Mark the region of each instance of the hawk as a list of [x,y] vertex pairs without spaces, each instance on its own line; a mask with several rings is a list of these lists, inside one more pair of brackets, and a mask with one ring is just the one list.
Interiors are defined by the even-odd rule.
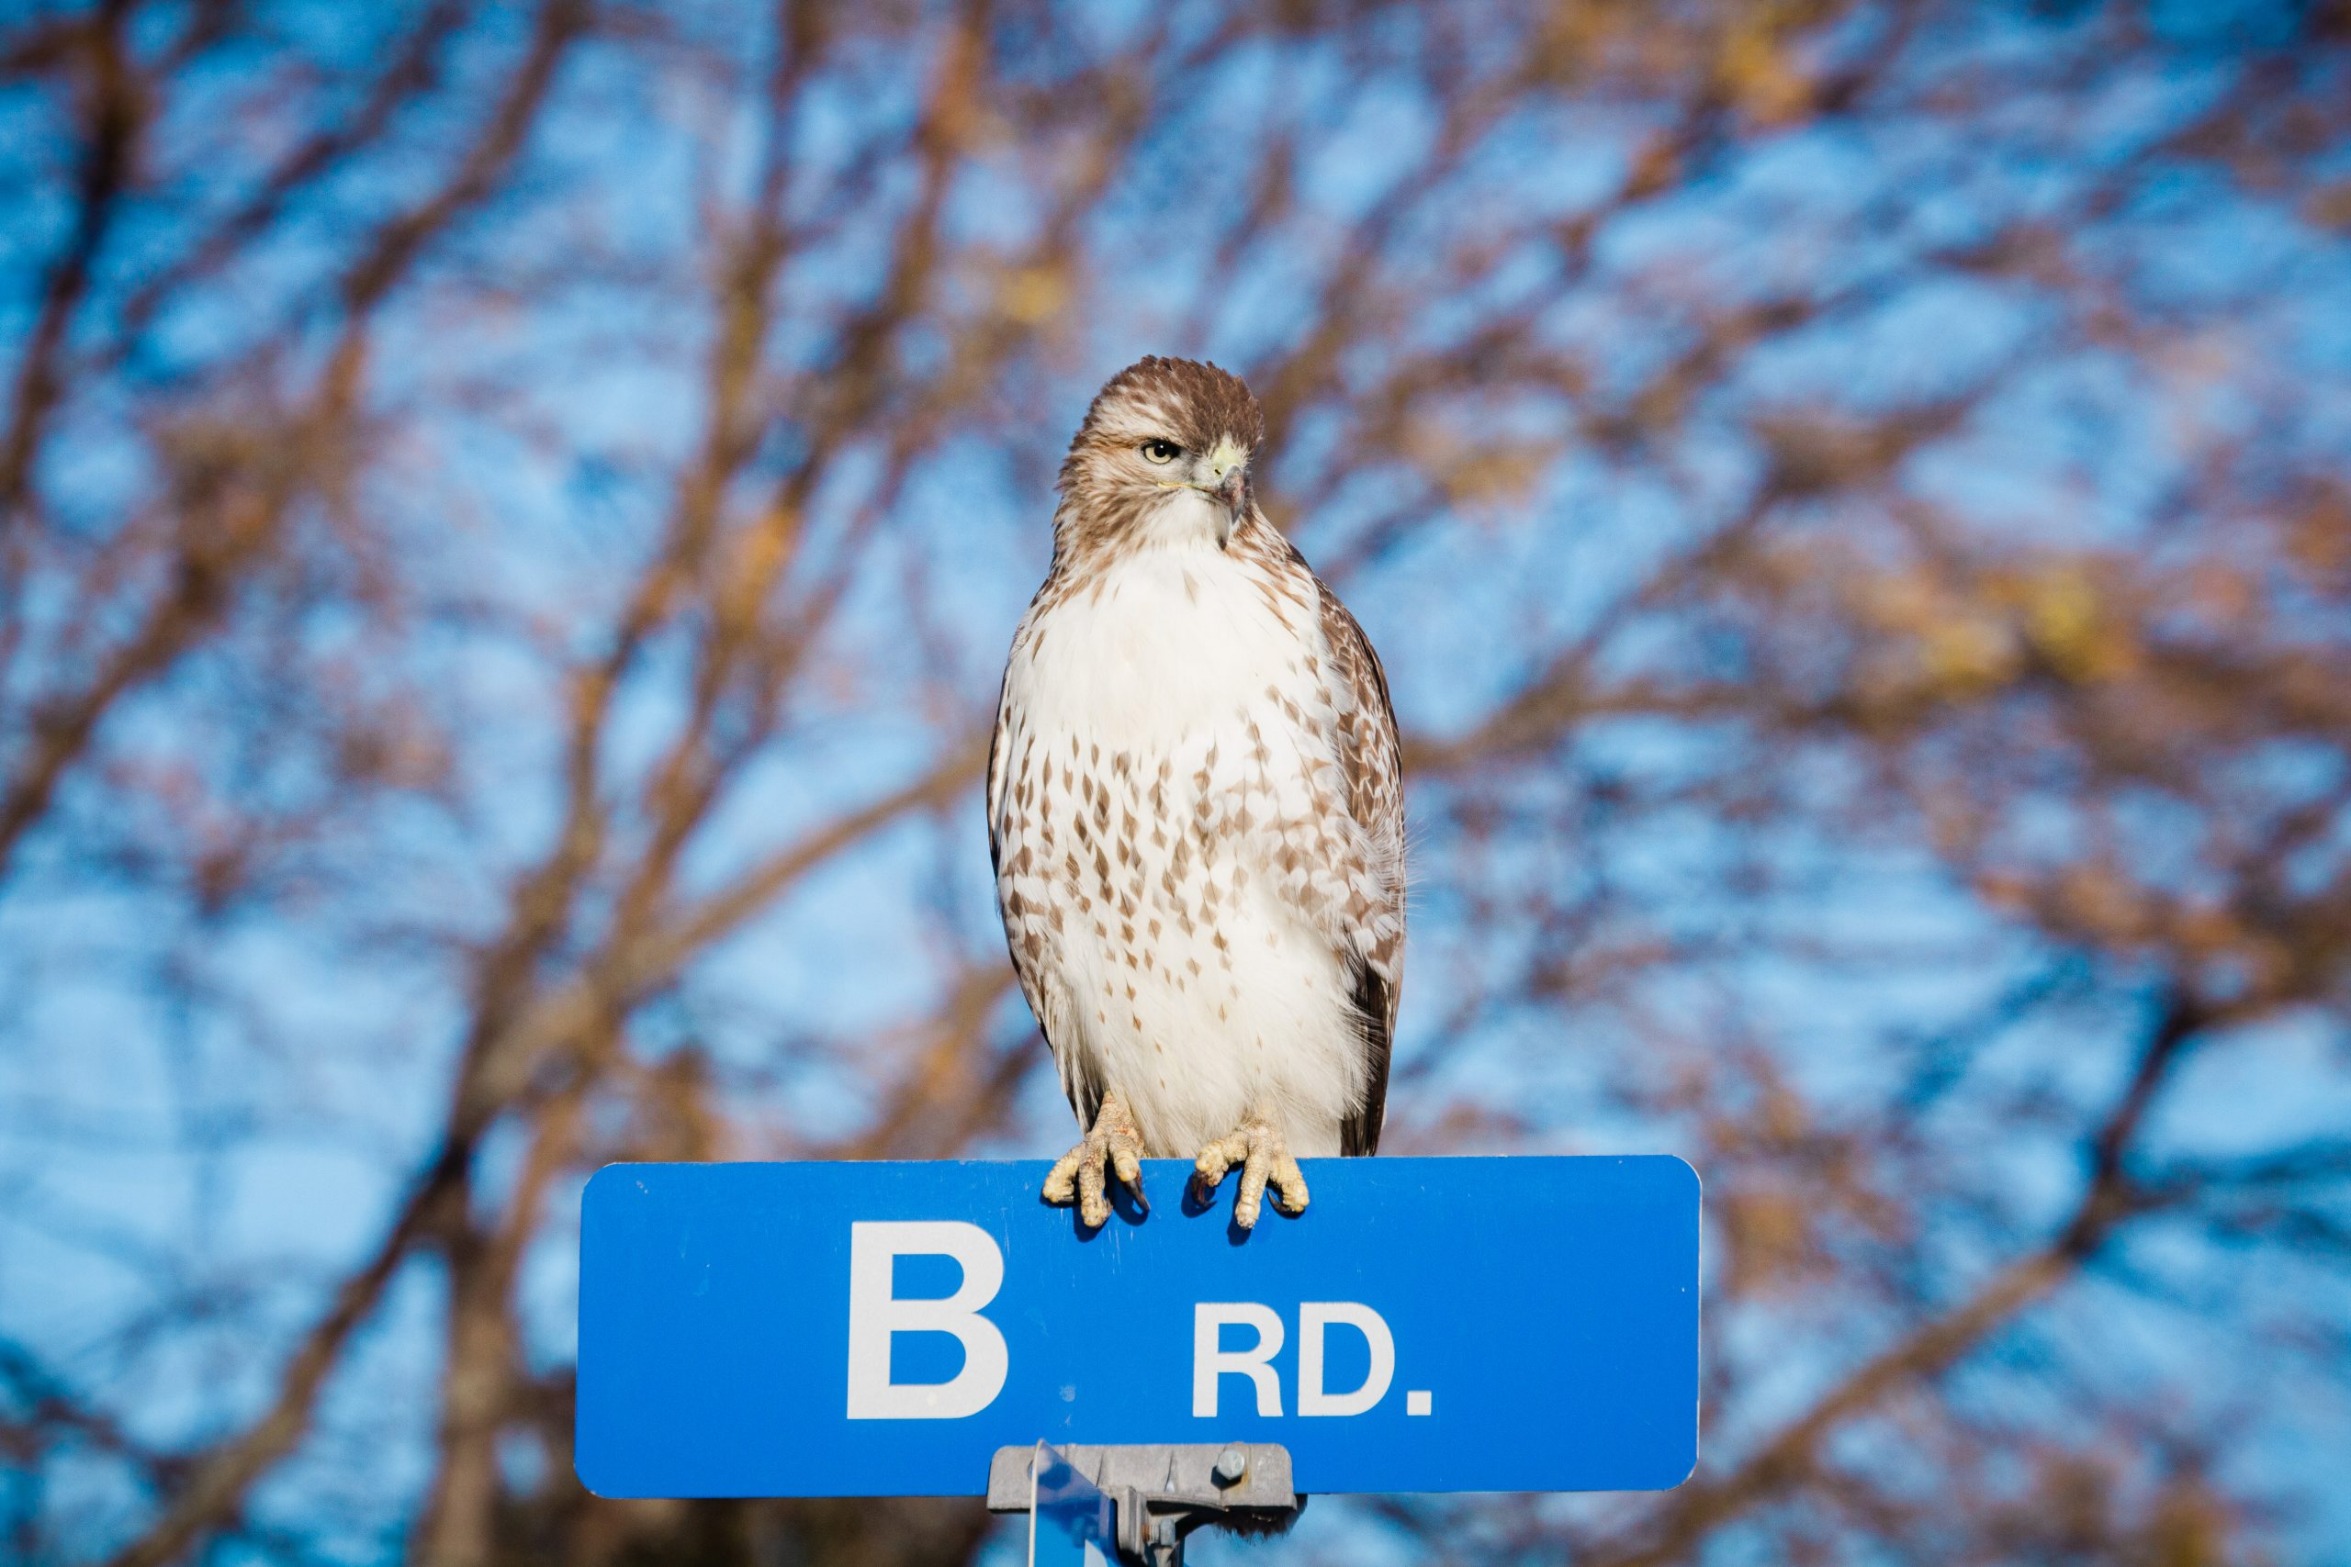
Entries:
[[1251,467],[1264,427],[1258,403],[1240,380],[1210,364],[1149,356],[1119,373],[1095,397],[1060,468],[1052,567],[1013,637],[990,754],[986,801],[998,900],[1013,963],[1085,1135],[1046,1179],[1046,1201],[1077,1204],[1082,1224],[1106,1223],[1112,1179],[1142,1201],[1140,1157],[1192,1157],[1203,1201],[1239,1166],[1235,1222],[1254,1226],[1267,1185],[1293,1214],[1309,1201],[1298,1156],[1373,1154],[1381,1131],[1405,936],[1403,819],[1397,734],[1383,669],[1359,624],[1253,501]]

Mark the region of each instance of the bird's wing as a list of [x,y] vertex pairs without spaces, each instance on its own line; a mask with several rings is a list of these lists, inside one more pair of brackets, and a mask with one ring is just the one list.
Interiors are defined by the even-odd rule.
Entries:
[[1018,800],[1008,801],[1010,775],[1018,764],[1010,753],[1015,716],[1011,704],[1008,671],[989,748],[985,795],[989,849],[1008,952],[1021,989],[1055,1059],[1067,1097],[1085,1126],[1091,1127],[1104,1090],[1086,1070],[1066,1022],[1065,990],[1047,965],[1048,945],[1043,906],[1026,907],[1018,899],[1014,882],[1024,869],[1025,853],[1008,867],[1004,857],[1004,829],[1007,809],[1024,809]]
[[1357,895],[1348,899],[1346,935],[1356,1009],[1364,1037],[1368,1069],[1365,1105],[1342,1127],[1342,1153],[1362,1156],[1376,1152],[1382,1124],[1400,987],[1404,924],[1404,822],[1398,733],[1384,670],[1362,628],[1333,592],[1317,578],[1323,632],[1341,685],[1337,731],[1338,749],[1348,792],[1347,809],[1360,829],[1370,863]]
[[1007,754],[1009,675],[1009,669],[1000,687],[998,711],[991,735],[985,771],[984,810],[992,872],[1000,879],[1002,874],[1002,853],[999,823],[1004,798],[1005,778],[1010,759]]

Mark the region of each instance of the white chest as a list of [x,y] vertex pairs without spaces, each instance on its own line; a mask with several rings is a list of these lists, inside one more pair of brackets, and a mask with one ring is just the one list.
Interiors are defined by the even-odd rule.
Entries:
[[1212,547],[1143,550],[1105,570],[1097,582],[1046,609],[1025,627],[1008,672],[1008,691],[1033,732],[1082,736],[1105,751],[1163,755],[1194,737],[1233,726],[1243,712],[1286,699],[1303,711],[1320,700],[1318,674],[1326,649],[1312,606]]
[[1007,675],[999,792],[992,802],[1006,923],[1064,1068],[1126,1096],[1155,1152],[1188,1154],[1256,1106],[1279,1106],[1299,1151],[1336,1152],[1341,1119],[1361,1102],[1361,1038],[1350,1012],[1346,969],[1331,927],[1333,877],[1359,858],[1344,807],[1325,643],[1312,599],[1210,548],[1139,551],[1024,624]]

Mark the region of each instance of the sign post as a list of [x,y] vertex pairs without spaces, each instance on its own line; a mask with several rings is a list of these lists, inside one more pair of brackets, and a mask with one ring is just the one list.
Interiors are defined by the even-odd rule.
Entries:
[[1079,1562],[1085,1547],[1094,1546],[1102,1560],[1141,1563],[1148,1567],[1181,1567],[1184,1541],[1191,1532],[1212,1525],[1258,1532],[1284,1532],[1306,1503],[1293,1489],[1288,1452],[1276,1444],[1074,1446],[1064,1449],[1040,1441],[1033,1449],[999,1448],[990,1469],[987,1497],[990,1511],[1030,1514],[1032,1567],[1056,1561]]
[[[1045,1162],[614,1165],[595,1175],[584,1196],[576,1463],[584,1484],[608,1497],[970,1495],[989,1486],[999,1448],[1025,1466],[1041,1441],[1074,1452],[1146,1446],[1198,1450],[1204,1475],[1226,1448],[1283,1453],[1282,1486],[1304,1492],[1636,1490],[1676,1486],[1696,1462],[1699,1189],[1690,1167],[1670,1157],[1310,1160],[1313,1206],[1294,1218],[1269,1207],[1253,1232],[1232,1226],[1228,1201],[1201,1212],[1183,1200],[1188,1164],[1147,1160],[1148,1216],[1124,1211],[1093,1233],[1039,1200]],[[1213,1480],[1201,1506],[1238,1495]]]
[[1028,1456],[1028,1512],[1031,1522],[1028,1567],[1106,1567],[1120,1555],[1115,1503],[1057,1449],[1041,1441]]

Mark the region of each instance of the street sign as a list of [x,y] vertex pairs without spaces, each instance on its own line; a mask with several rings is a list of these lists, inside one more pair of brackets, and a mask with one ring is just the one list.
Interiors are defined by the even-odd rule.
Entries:
[[1146,1161],[1147,1217],[1123,1210],[1091,1234],[1039,1199],[1045,1162],[612,1165],[590,1180],[583,1203],[576,1468],[590,1490],[627,1497],[972,1494],[985,1488],[992,1453],[1003,1445],[1264,1442],[1288,1448],[1300,1492],[1662,1489],[1683,1480],[1696,1460],[1699,1191],[1693,1171],[1672,1157],[1307,1160],[1312,1206],[1294,1219],[1269,1204],[1253,1232],[1232,1226],[1230,1186],[1207,1212],[1186,1212],[1187,1162]]

